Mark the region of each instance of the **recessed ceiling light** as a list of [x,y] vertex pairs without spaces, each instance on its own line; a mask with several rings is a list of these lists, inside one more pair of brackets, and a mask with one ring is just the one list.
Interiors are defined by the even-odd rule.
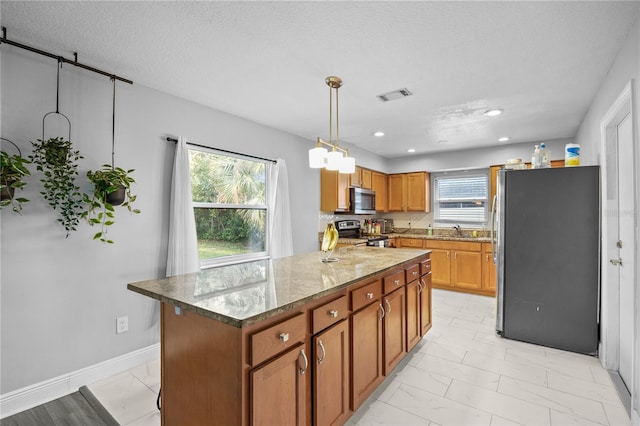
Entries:
[[510,140],[512,138],[508,137],[504,136],[506,137],[501,137],[497,140],[500,142],[505,142]]
[[484,115],[489,116],[497,116],[503,113],[504,111],[501,109],[491,109],[484,112]]
[[412,153],[416,152],[417,151],[413,148],[411,148],[407,150],[407,152]]
[[384,132],[380,131],[377,131],[372,134],[377,137],[381,137],[384,136]]
[[438,140],[437,143],[439,144],[443,144],[449,142],[446,140]]

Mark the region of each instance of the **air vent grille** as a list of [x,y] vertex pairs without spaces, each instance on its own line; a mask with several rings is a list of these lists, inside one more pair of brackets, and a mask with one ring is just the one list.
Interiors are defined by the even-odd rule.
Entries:
[[385,93],[380,95],[377,95],[377,98],[381,100],[382,102],[386,102],[402,98],[409,96],[413,95],[412,94],[407,88],[403,88],[394,91]]

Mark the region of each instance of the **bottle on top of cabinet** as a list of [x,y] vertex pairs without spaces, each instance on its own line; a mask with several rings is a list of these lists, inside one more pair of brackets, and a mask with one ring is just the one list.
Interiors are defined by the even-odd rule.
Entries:
[[549,168],[551,167],[550,160],[550,155],[549,151],[544,143],[540,143],[541,159],[541,167],[544,168]]
[[532,155],[531,162],[531,168],[534,169],[541,168],[542,166],[542,153],[540,149],[540,146],[536,144],[534,148],[534,151]]

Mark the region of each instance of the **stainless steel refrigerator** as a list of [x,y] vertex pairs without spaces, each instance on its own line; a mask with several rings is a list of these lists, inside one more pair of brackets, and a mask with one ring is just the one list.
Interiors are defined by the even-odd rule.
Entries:
[[494,202],[494,228],[496,232],[496,246],[494,252],[497,277],[497,332],[503,337],[579,353],[596,355],[599,338],[599,306],[600,172],[598,166],[516,170],[503,170],[498,173],[497,198]]

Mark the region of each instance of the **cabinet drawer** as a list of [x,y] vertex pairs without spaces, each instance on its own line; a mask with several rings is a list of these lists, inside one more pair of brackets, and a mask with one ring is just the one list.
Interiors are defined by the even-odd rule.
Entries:
[[414,264],[407,266],[405,269],[405,276],[406,274],[405,281],[407,283],[409,283],[419,278],[420,274],[420,265],[418,264]]
[[405,284],[405,273],[404,269],[394,272],[394,273],[383,278],[384,288],[384,294],[387,294],[397,289]]
[[401,238],[400,241],[401,242],[400,246],[402,247],[419,248],[423,248],[423,239],[407,238]]
[[343,296],[335,300],[319,307],[312,311],[313,329],[313,334],[318,333],[333,324],[347,317],[348,313],[348,300],[347,296]]
[[256,365],[285,350],[296,345],[298,342],[303,342],[306,334],[306,323],[305,314],[299,313],[297,316],[274,325],[251,336],[251,364]]
[[353,312],[369,304],[377,298],[381,297],[382,293],[382,284],[380,280],[377,280],[357,289],[351,291],[351,305]]
[[420,275],[424,275],[430,272],[431,272],[431,259],[426,259],[420,262]]

